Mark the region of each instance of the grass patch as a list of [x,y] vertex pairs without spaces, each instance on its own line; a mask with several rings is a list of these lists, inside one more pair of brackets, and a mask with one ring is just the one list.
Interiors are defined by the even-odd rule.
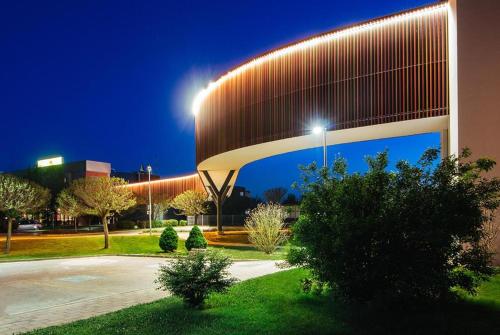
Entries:
[[57,334],[201,334],[205,335],[214,334],[402,334],[498,334],[500,330],[500,276],[496,276],[493,281],[482,286],[478,296],[453,303],[423,307],[386,306],[382,309],[369,306],[347,306],[337,302],[330,296],[317,296],[304,294],[300,290],[299,280],[307,276],[307,271],[295,269],[247,281],[234,286],[227,295],[215,294],[208,299],[205,309],[199,310],[186,309],[178,298],[167,298],[152,303],[136,306],[105,315],[60,326],[29,332],[34,335]]
[[[174,253],[164,253],[159,246],[159,236],[154,235],[110,236],[110,249],[103,249],[104,242],[102,236],[97,235],[80,237],[76,236],[66,237],[51,237],[35,236],[31,238],[13,239],[11,251],[9,255],[0,254],[0,261],[26,260],[33,259],[61,257],[89,256],[104,255],[125,255],[129,254],[140,255],[149,255],[169,257],[176,255],[183,255],[187,253],[183,240],[179,240],[178,252]],[[285,255],[285,248],[278,250],[274,255],[267,255],[250,246],[248,247],[231,247],[211,246],[210,249],[219,249],[234,259],[261,259],[276,260],[283,259]]]

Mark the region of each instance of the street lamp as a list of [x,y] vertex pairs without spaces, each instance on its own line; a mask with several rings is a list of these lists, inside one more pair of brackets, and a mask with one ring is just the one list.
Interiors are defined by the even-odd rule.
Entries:
[[318,135],[322,134],[323,136],[323,167],[327,168],[327,147],[326,134],[327,130],[325,127],[319,126],[317,126],[313,128],[313,134]]
[[152,210],[151,187],[151,176],[152,168],[149,164],[147,167],[148,177],[148,193],[149,203],[148,207],[149,221],[149,234],[151,237],[152,233]]

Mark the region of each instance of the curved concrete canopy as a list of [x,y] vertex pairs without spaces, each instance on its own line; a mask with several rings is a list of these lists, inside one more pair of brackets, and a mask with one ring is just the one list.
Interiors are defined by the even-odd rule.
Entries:
[[449,124],[448,3],[439,3],[328,32],[269,52],[235,68],[211,84],[196,97],[193,108],[196,116],[196,156],[197,168],[205,186],[209,185],[213,189],[234,185],[239,169],[250,162],[275,155],[323,145],[321,136],[311,134],[311,128],[318,123],[327,130],[326,139],[328,145],[416,134],[446,130]]
[[[217,171],[238,170],[245,165],[254,161],[281,154],[300,150],[313,148],[323,146],[321,137],[311,132],[311,134],[263,143],[228,151],[211,157],[205,160],[198,165],[199,170]],[[438,116],[429,118],[389,123],[327,132],[327,145],[330,145],[396,137],[442,131],[448,127],[448,116]]]

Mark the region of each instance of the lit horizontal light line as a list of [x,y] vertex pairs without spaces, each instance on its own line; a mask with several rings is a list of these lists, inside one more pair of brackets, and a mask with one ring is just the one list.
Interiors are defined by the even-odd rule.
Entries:
[[276,59],[298,51],[313,47],[333,40],[367,31],[373,29],[378,28],[408,20],[428,15],[448,9],[448,2],[396,15],[348,28],[336,31],[312,38],[274,51],[250,61],[227,73],[214,82],[210,82],[207,87],[201,90],[196,96],[193,101],[192,112],[196,116],[200,110],[202,104],[208,95],[220,86],[226,81],[248,70],[268,61]]
[[[184,176],[169,178],[161,179],[157,180],[153,180],[152,179],[151,184],[163,183],[166,183],[184,179],[188,179],[193,178],[198,176],[199,175],[195,173],[195,174]],[[146,182],[133,183],[125,185],[122,186],[129,187],[133,187],[137,186],[148,185],[149,183],[149,181],[144,181]]]

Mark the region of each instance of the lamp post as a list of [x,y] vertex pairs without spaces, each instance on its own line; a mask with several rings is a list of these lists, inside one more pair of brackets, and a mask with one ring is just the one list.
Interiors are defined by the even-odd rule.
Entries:
[[317,135],[322,134],[323,138],[323,167],[327,168],[327,147],[326,134],[327,130],[325,127],[317,126],[313,128],[313,133]]
[[149,221],[149,234],[151,237],[152,233],[152,210],[151,187],[151,176],[152,168],[149,164],[147,167],[148,175],[148,193],[149,203],[148,207]]

